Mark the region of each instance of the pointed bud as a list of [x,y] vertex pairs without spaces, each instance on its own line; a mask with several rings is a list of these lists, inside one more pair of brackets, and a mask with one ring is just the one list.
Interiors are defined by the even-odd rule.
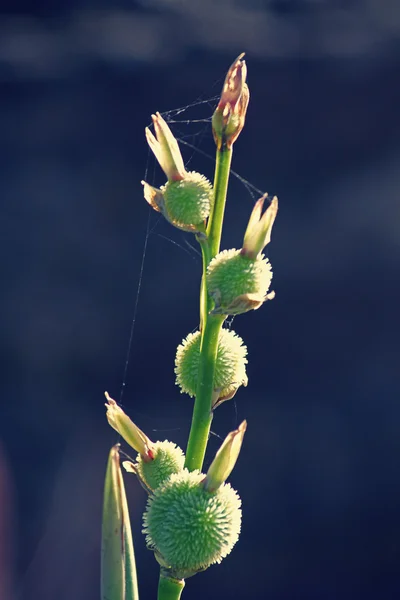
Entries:
[[105,480],[103,508],[102,535],[101,586],[101,599],[106,600],[112,598],[116,600],[138,600],[138,593],[135,560],[130,522],[124,484],[120,467],[118,444],[110,450]]
[[144,461],[148,461],[153,459],[153,443],[131,420],[110,396],[106,391],[105,396],[108,402],[106,405],[107,411],[106,415],[109,425],[120,434],[127,443],[139,453]]
[[160,213],[174,226],[184,231],[195,233],[205,233],[206,221],[209,216],[214,201],[212,185],[204,176],[196,172],[186,172],[178,144],[167,124],[158,112],[156,115],[152,115],[156,137],[146,127],[146,137],[149,145],[168,179],[167,183],[159,189],[154,187],[143,181],[145,199],[156,211]]
[[263,204],[268,195],[266,194],[257,201],[254,207],[248,223],[244,238],[242,254],[252,259],[256,259],[266,245],[270,242],[272,229],[276,216],[278,208],[278,200],[275,195],[266,211],[262,214]]
[[205,490],[209,492],[214,492],[224,483],[231,473],[235,465],[239,455],[243,439],[247,426],[247,422],[243,421],[237,430],[229,433],[222,444],[208,470],[204,483]]
[[230,148],[238,137],[244,125],[247,108],[249,100],[249,91],[246,81],[247,69],[245,61],[243,60],[244,52],[235,61],[230,68],[226,76],[220,100],[212,119],[213,134],[218,149],[224,146]]
[[145,131],[147,141],[156,158],[169,181],[178,181],[184,178],[186,174],[182,156],[177,142],[170,129],[167,124],[158,112],[152,116],[156,137],[152,133],[148,127]]

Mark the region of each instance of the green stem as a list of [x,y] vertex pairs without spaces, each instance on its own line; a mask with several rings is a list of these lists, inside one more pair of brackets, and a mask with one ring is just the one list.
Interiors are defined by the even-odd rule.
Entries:
[[202,334],[198,376],[198,384],[195,403],[193,412],[191,429],[186,454],[185,467],[192,471],[196,469],[201,470],[207,445],[212,418],[212,404],[214,388],[214,375],[220,329],[225,318],[224,316],[218,315],[214,316],[208,315],[206,321]]
[[213,211],[209,220],[207,231],[210,249],[210,257],[212,258],[219,253],[221,238],[226,199],[232,156],[232,147],[228,148],[224,145],[216,154],[216,163],[214,181],[214,202]]
[[185,581],[172,578],[165,576],[160,572],[160,576],[158,590],[158,600],[179,600],[181,597],[182,591],[185,586]]
[[203,271],[200,298],[200,324],[202,336],[201,340],[197,389],[191,427],[186,454],[185,467],[191,471],[202,468],[207,445],[212,418],[212,408],[214,392],[214,377],[218,346],[219,335],[225,316],[209,314],[211,309],[211,300],[207,293],[206,278],[206,269],[211,259],[219,252],[232,154],[232,149],[223,147],[217,151],[214,184],[214,203],[207,229],[207,238],[198,236],[198,240],[201,246],[203,259]]

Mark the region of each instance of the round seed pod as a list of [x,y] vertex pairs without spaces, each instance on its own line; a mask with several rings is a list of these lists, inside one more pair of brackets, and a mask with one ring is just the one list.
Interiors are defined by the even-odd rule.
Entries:
[[172,224],[182,229],[193,231],[199,230],[209,215],[213,204],[213,189],[211,184],[206,177],[196,172],[187,172],[183,179],[176,181],[168,181],[161,189],[163,196],[164,209],[168,219]]
[[152,490],[156,489],[159,485],[167,480],[172,474],[177,473],[183,470],[185,457],[182,450],[177,445],[170,441],[166,440],[161,442],[159,441],[153,443],[151,450],[153,456],[153,460],[143,460],[142,456],[138,453],[136,466],[137,472],[141,480]]
[[190,472],[186,470],[173,475],[163,484],[161,484],[149,498],[143,520],[145,534],[148,547],[154,550],[160,563],[171,569],[174,576],[178,578],[184,578],[220,561],[230,553],[239,536],[241,524],[241,501],[235,490],[228,484],[221,485],[216,492],[206,492],[202,483],[205,476],[198,471]]
[[215,303],[214,314],[225,314],[234,315],[243,313],[249,310],[259,308],[266,299],[274,297],[273,293],[267,294],[272,278],[272,271],[270,261],[261,254],[255,259],[244,256],[241,250],[232,249],[220,252],[210,263],[207,269],[207,289]]
[[[214,378],[214,389],[218,394],[220,399],[230,399],[241,385],[247,385],[246,364],[247,347],[243,344],[243,340],[233,331],[226,329],[221,329],[219,339]],[[189,334],[177,348],[175,363],[176,383],[181,387],[181,393],[186,393],[193,397],[196,393],[200,352],[201,332],[197,332]]]

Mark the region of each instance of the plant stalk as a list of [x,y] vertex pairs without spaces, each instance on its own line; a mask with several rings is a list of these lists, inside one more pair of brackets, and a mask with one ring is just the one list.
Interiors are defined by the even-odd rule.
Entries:
[[199,365],[197,393],[192,418],[192,422],[186,454],[185,466],[188,470],[192,471],[196,469],[201,470],[207,445],[212,418],[212,404],[214,389],[214,376],[219,336],[220,330],[225,317],[220,315],[212,316],[208,315],[206,321],[202,334]]
[[197,469],[201,470],[203,465],[213,415],[212,410],[214,391],[214,377],[218,346],[219,335],[225,316],[209,314],[212,307],[212,301],[207,292],[206,279],[206,269],[211,259],[219,252],[225,208],[232,154],[232,148],[223,147],[217,150],[214,183],[214,202],[207,229],[207,238],[198,238],[202,250],[203,262],[203,270],[200,297],[200,317],[201,339],[197,390],[186,454],[185,467],[190,471]]
[[224,145],[216,152],[216,163],[214,179],[214,203],[213,210],[208,223],[207,229],[207,233],[210,249],[210,260],[219,252],[225,208],[232,156],[232,147],[229,148]]
[[181,597],[182,591],[185,586],[185,581],[167,577],[160,573],[160,576],[158,590],[158,600],[179,600]]

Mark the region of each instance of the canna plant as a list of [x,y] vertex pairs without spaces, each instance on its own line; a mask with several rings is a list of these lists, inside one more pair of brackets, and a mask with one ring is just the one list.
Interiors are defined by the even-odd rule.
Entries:
[[[202,252],[202,276],[200,288],[200,317],[198,330],[188,335],[177,349],[175,364],[176,382],[181,392],[195,398],[186,454],[171,441],[152,441],[131,420],[106,392],[107,421],[137,453],[136,461],[123,461],[125,472],[134,473],[149,496],[142,523],[147,547],[152,550],[160,566],[158,600],[179,600],[187,578],[219,562],[230,553],[239,536],[241,524],[241,501],[237,492],[226,482],[238,458],[246,428],[246,420],[227,436],[206,473],[202,470],[214,409],[235,395],[239,387],[247,385],[247,348],[237,334],[222,326],[227,317],[258,309],[265,301],[275,296],[269,291],[272,275],[271,264],[262,252],[269,241],[278,206],[277,197],[272,198],[265,211],[266,194],[256,202],[245,231],[242,248],[220,251],[220,245],[233,146],[244,125],[249,96],[246,80],[246,66],[242,53],[228,70],[218,105],[212,117],[212,128],[216,146],[216,165],[213,185],[200,173],[186,171],[177,141],[159,113],[152,116],[155,135],[146,127],[147,141],[168,180],[159,190],[143,181],[145,200],[174,226],[195,235]],[[129,518],[117,446],[111,450],[107,469],[104,496],[102,548],[102,600],[138,600],[136,572]]]

